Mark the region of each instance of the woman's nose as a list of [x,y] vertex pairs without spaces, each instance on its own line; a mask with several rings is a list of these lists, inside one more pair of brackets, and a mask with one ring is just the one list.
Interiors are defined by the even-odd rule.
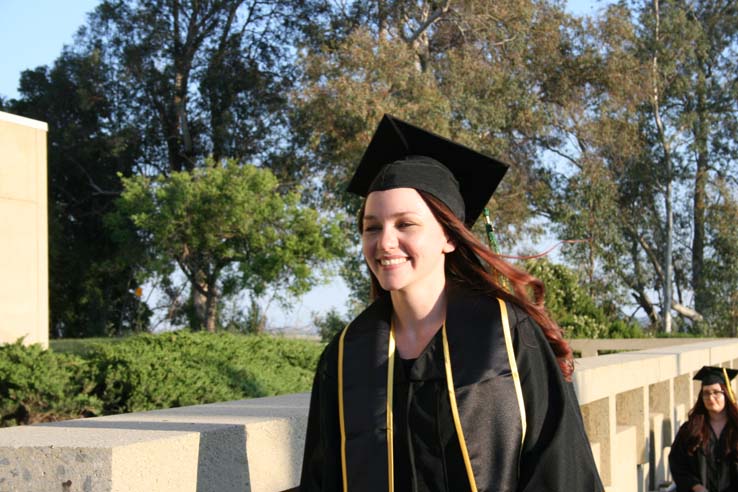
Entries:
[[384,251],[389,251],[397,247],[398,243],[396,233],[392,227],[386,227],[381,230],[379,241],[379,247]]

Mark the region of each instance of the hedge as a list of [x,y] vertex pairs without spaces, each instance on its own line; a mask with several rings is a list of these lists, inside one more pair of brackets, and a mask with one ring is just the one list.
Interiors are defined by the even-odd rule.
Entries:
[[94,343],[79,354],[54,352],[35,346],[25,347],[19,342],[0,347],[0,425],[4,426],[156,409],[308,391],[322,346],[314,342],[257,335],[241,335],[229,333],[203,333],[176,332],[156,335],[137,335],[112,343]]

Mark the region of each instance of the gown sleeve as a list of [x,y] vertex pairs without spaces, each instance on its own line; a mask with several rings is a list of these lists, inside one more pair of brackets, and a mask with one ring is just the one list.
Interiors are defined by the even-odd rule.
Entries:
[[699,458],[695,455],[689,455],[687,445],[687,434],[685,424],[680,429],[672,445],[669,457],[669,465],[672,477],[677,486],[677,492],[691,492],[693,486],[702,484],[699,471]]
[[334,341],[326,347],[320,358],[314,379],[310,403],[302,471],[299,490],[303,492],[337,492],[341,490],[340,437],[338,414],[337,389],[337,345]]
[[589,442],[585,432],[579,405],[572,384],[565,381],[552,350],[541,329],[534,321],[520,310],[511,310],[515,318],[510,320],[516,326],[517,342],[516,359],[520,375],[527,422],[526,438],[521,452],[518,492],[552,492],[557,491],[585,492],[604,491],[594,460]]

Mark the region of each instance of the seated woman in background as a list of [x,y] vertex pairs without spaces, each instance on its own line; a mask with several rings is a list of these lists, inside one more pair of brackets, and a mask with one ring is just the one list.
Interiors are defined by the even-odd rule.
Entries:
[[328,344],[319,362],[312,392],[300,491],[305,492],[449,492],[453,491],[526,492],[599,492],[602,488],[570,379],[573,368],[571,350],[543,307],[543,283],[508,263],[481,243],[469,229],[484,209],[508,166],[390,116],[384,116],[348,188],[365,199],[359,218],[364,258],[370,270],[373,303]]
[[738,409],[730,383],[738,372],[737,370],[705,366],[692,379],[702,381],[701,390],[694,407],[690,410],[688,420],[680,429],[672,445],[669,461],[672,476],[677,486],[677,492],[730,492],[738,491]]

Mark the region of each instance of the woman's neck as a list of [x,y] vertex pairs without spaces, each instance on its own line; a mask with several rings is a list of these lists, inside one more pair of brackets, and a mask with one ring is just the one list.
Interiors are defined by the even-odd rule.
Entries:
[[725,410],[716,413],[708,410],[710,423],[714,426],[724,425],[727,420],[727,412]]
[[446,314],[446,296],[443,283],[442,285],[425,285],[423,289],[415,289],[411,292],[401,291],[392,291],[391,295],[393,307],[393,320],[398,349],[402,358],[416,358],[423,350],[443,324]]

